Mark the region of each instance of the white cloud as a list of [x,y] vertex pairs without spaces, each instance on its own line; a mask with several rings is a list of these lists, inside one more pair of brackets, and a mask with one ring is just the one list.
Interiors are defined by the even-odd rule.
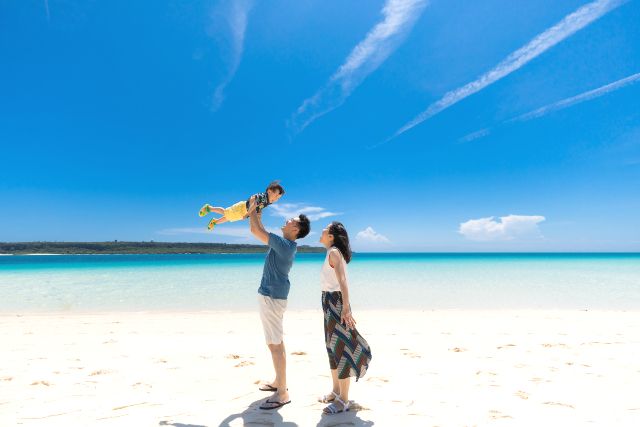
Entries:
[[636,82],[640,80],[640,72],[614,82],[569,98],[544,106],[535,110],[512,119],[509,121],[522,121],[537,118],[549,113],[563,109],[585,101],[587,101],[602,96]]
[[542,237],[537,224],[545,220],[545,216],[507,215],[509,216],[500,217],[500,221],[496,221],[493,217],[489,217],[477,219],[473,219],[460,224],[459,233],[470,240],[479,241],[496,241],[513,240],[517,238],[538,238]]
[[228,55],[227,73],[221,82],[219,83],[214,92],[211,106],[213,111],[218,110],[224,101],[224,92],[226,87],[232,80],[239,66],[242,56],[244,48],[244,42],[249,13],[253,5],[253,0],[234,0],[232,1],[220,1],[211,11],[211,19],[209,29],[210,34],[219,36],[220,29],[224,29],[226,38],[224,42],[230,51]]
[[353,91],[365,78],[382,64],[404,39],[419,17],[427,3],[427,0],[387,0],[382,10],[384,17],[351,52],[345,61],[332,76],[325,86],[318,91],[313,97],[306,99],[293,115],[288,124],[294,135],[302,131],[313,121],[343,104]]
[[322,207],[308,206],[302,203],[277,203],[269,206],[272,216],[278,216],[286,219],[294,217],[304,213],[312,222],[320,219],[338,215],[340,215],[340,213],[331,212]]
[[445,94],[443,98],[432,104],[428,108],[398,130],[388,141],[398,136],[469,96],[474,94],[517,70],[549,49],[601,17],[607,13],[623,4],[629,0],[596,0],[580,8],[563,18],[560,22],[544,31],[518,50],[513,52],[492,69],[475,80],[463,86]]
[[356,237],[356,241],[360,242],[373,243],[390,243],[389,239],[385,236],[377,232],[370,226],[363,230],[357,233]]

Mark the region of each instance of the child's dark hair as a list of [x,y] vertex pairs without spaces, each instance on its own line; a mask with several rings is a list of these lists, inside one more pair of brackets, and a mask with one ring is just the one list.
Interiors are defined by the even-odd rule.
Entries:
[[350,246],[349,237],[346,229],[342,223],[334,221],[329,225],[328,233],[334,237],[333,247],[335,247],[340,251],[344,258],[347,264],[349,263],[352,257],[352,251]]
[[269,190],[271,190],[279,192],[280,195],[283,195],[285,192],[282,186],[280,185],[279,180],[273,180],[268,186],[266,192]]
[[300,214],[298,218],[299,218],[298,225],[298,231],[297,238],[303,238],[307,236],[309,234],[310,230],[310,221],[306,215],[302,214]]

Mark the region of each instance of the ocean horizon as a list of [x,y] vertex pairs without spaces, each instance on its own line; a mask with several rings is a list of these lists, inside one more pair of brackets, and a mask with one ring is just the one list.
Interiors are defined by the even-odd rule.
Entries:
[[[350,289],[353,309],[412,309],[417,310],[454,309],[561,309],[640,310],[640,253],[501,253],[495,252],[473,253],[376,253],[356,253],[349,267]],[[264,253],[253,254],[159,255],[37,255],[0,257],[0,313],[139,311],[251,310],[256,308],[256,296],[262,272]],[[290,276],[291,285],[289,309],[311,309],[320,307],[319,273],[325,254],[297,254]]]

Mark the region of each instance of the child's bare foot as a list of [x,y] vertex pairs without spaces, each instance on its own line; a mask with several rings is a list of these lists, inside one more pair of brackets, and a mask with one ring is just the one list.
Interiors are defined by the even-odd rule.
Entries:
[[216,219],[212,219],[207,226],[208,230],[213,230],[213,229],[217,223],[217,221]]
[[208,204],[204,204],[200,210],[199,212],[199,216],[202,217],[206,215],[211,212],[212,212],[212,206]]

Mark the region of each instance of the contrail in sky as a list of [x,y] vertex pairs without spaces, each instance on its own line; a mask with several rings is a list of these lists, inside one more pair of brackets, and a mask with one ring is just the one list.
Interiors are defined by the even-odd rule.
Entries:
[[509,55],[492,69],[473,81],[444,95],[441,99],[434,103],[412,120],[403,126],[391,137],[385,143],[389,141],[469,96],[478,92],[522,67],[549,49],[580,30],[584,28],[607,13],[623,4],[629,0],[596,0],[578,9],[565,17],[559,22],[538,35],[525,45]]
[[[583,102],[591,100],[605,95],[640,81],[640,73],[637,73],[597,88],[544,106],[529,112],[503,122],[500,124],[510,123],[518,121],[525,121],[541,117],[547,114],[567,108]],[[469,142],[473,140],[481,138],[489,134],[491,130],[489,127],[466,135],[459,140],[461,142]]]
[[249,13],[253,5],[252,0],[234,0],[229,2],[223,1],[218,6],[212,13],[212,25],[216,31],[218,27],[226,28],[229,32],[229,40],[230,56],[227,73],[223,80],[218,84],[213,94],[212,109],[214,111],[218,110],[224,101],[224,91],[226,87],[232,80],[240,64],[242,58],[244,47],[244,42]]
[[339,107],[362,82],[365,78],[379,67],[401,43],[412,28],[427,4],[427,0],[387,0],[382,10],[384,19],[376,24],[361,42],[355,46],[345,61],[331,77],[327,83],[313,96],[307,99],[301,104],[288,122],[288,126],[294,135],[301,132],[310,124],[323,115]]
[[563,109],[572,106],[576,104],[596,98],[617,90],[634,83],[640,80],[640,72],[630,76],[616,81],[593,90],[547,105],[530,112],[522,115],[508,121],[522,121],[540,117],[548,113]]

